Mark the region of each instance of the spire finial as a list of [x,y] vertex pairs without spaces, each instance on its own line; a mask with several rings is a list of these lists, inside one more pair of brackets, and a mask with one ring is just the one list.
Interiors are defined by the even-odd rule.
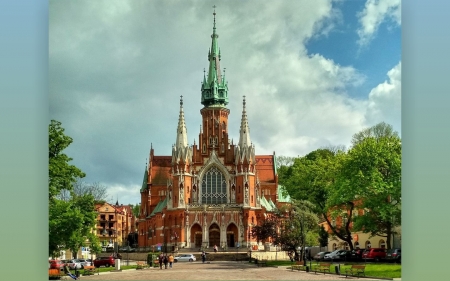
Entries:
[[180,107],[184,106],[183,105],[183,97],[181,94],[180,99]]
[[215,29],[215,20],[216,12],[215,11],[216,5],[213,6],[214,10],[213,14],[214,18],[214,24],[213,28]]
[[246,101],[245,98],[246,97],[244,94],[243,99],[243,111],[245,112]]

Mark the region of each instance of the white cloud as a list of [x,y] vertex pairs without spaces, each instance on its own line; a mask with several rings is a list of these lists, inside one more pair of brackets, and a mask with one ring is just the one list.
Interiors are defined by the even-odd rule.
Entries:
[[[67,134],[75,140],[66,152],[86,174],[88,182],[101,182],[109,187],[108,191],[115,201],[134,204],[140,200],[139,190],[142,180],[145,162],[152,143],[156,155],[171,155],[171,145],[175,142],[180,94],[184,96],[184,109],[190,145],[197,139],[201,122],[200,85],[204,68],[208,68],[207,53],[211,43],[213,1],[115,1],[110,7],[110,1],[79,1],[69,7],[58,1],[51,1],[49,35],[50,117],[62,122]],[[388,105],[387,89],[397,82],[394,69],[385,85],[373,89],[370,96],[357,100],[347,95],[347,88],[360,86],[367,78],[351,65],[342,65],[320,54],[308,54],[305,44],[311,37],[325,35],[333,29],[334,21],[343,19],[328,0],[276,2],[256,1],[221,2],[216,19],[222,57],[221,66],[227,68],[226,75],[229,85],[229,133],[234,142],[238,141],[243,95],[247,95],[247,110],[252,140],[256,147],[257,154],[302,155],[322,146],[348,144],[352,135],[384,115]]]
[[400,62],[388,72],[388,80],[378,85],[370,91],[367,106],[367,111],[366,115],[367,123],[373,125],[377,123],[384,122],[391,124],[400,134],[401,122],[401,62]]
[[381,23],[388,19],[392,19],[394,23],[400,26],[401,24],[401,0],[367,0],[364,10],[358,13],[359,21],[361,25],[357,32],[359,36],[359,41],[357,42],[361,45],[365,45],[372,39],[379,27]]

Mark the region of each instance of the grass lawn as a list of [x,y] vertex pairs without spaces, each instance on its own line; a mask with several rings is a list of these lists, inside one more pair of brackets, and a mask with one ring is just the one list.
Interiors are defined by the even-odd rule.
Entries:
[[[365,270],[365,275],[370,277],[393,278],[401,278],[401,264],[391,263],[377,263],[367,263]],[[272,261],[274,260],[266,262],[270,266],[285,266],[289,267],[293,264],[289,261]],[[364,264],[364,262],[351,262],[347,263],[341,262],[341,274],[345,274],[345,269],[350,268],[352,264]],[[319,263],[315,262],[311,262],[312,268]],[[334,272],[334,267],[329,271]],[[307,263],[308,267],[310,265],[309,260]]]

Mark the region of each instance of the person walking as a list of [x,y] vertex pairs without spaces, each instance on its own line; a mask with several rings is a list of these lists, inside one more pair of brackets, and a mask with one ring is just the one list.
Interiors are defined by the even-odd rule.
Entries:
[[218,249],[217,245],[214,245],[214,253],[217,253]]
[[174,258],[172,254],[170,254],[168,259],[169,263],[169,266],[171,269],[174,261]]
[[163,253],[161,252],[158,259],[159,264],[160,268],[161,269],[162,269],[163,261],[163,257],[164,259]]
[[205,251],[202,251],[201,257],[202,259],[202,263],[205,263],[206,259],[206,255]]
[[165,269],[167,269],[168,261],[167,253],[166,255],[165,253],[163,260],[165,267]]

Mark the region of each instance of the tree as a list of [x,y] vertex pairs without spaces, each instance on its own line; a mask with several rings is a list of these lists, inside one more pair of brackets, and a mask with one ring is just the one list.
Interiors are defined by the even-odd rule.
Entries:
[[326,230],[322,224],[319,228],[318,235],[319,236],[318,238],[319,246],[322,247],[327,247],[328,243],[329,234]]
[[258,242],[267,240],[270,238],[276,238],[278,234],[277,233],[277,227],[279,223],[279,218],[276,214],[269,217],[271,218],[266,219],[261,223],[258,225],[252,227],[251,232],[252,237],[257,239]]
[[367,138],[372,138],[379,139],[385,137],[390,137],[399,138],[398,132],[394,131],[392,126],[384,122],[382,122],[370,127],[365,129],[353,135],[352,140],[352,145],[354,146],[361,142]]
[[72,138],[66,136],[60,122],[52,120],[49,126],[49,256],[57,256],[60,250],[65,249],[70,249],[76,253],[80,246],[90,243],[90,248],[94,250],[98,249],[98,242],[92,230],[95,224],[96,214],[94,207],[94,197],[91,195],[77,195],[74,191],[73,186],[77,179],[86,176],[83,172],[75,166],[68,164],[72,159],[62,152],[73,142]]
[[[341,151],[339,147],[330,147],[326,149],[318,149],[302,157],[295,159],[294,164],[279,175],[279,181],[285,188],[291,197],[298,200],[306,200],[312,203],[314,207],[313,211],[321,217],[328,225],[334,235],[347,242],[352,250],[351,235],[351,221],[349,221],[341,227],[336,227],[329,212],[337,205],[343,206],[342,202],[329,204],[330,195],[334,190],[339,174],[343,159],[346,157],[346,153]],[[347,203],[346,207],[352,209],[352,205]],[[335,215],[335,213],[330,214]]]
[[[384,123],[380,123],[355,135],[358,140],[349,152],[349,156],[342,167],[342,182],[344,182],[336,192],[343,194],[347,194],[347,196],[360,199],[359,208],[364,210],[364,213],[353,219],[354,223],[352,228],[374,235],[382,236],[386,237],[387,249],[391,248],[391,239],[394,228],[401,224],[401,141],[397,133],[393,131],[391,126]],[[364,132],[364,138],[359,137]],[[368,135],[367,132],[375,132]]]
[[61,123],[55,120],[51,120],[49,127],[49,199],[52,200],[63,190],[72,190],[72,186],[76,181],[76,179],[85,177],[85,174],[75,166],[68,163],[73,159],[62,152],[65,149],[73,142],[72,138],[64,134],[64,128],[61,127]]
[[79,178],[75,183],[73,187],[74,193],[79,196],[86,195],[92,195],[96,203],[97,202],[106,202],[108,194],[107,191],[107,187],[103,185],[98,182],[91,183],[87,183],[83,181]]
[[[315,206],[311,202],[304,200],[292,200],[291,205],[286,207],[279,212],[278,216],[283,217],[283,221],[280,225],[280,231],[278,235],[274,237],[273,242],[277,245],[281,245],[284,250],[295,252],[295,260],[300,260],[300,257],[304,257],[304,248],[307,244],[308,236],[310,237],[314,234],[307,234],[317,230],[318,218],[314,212]],[[299,254],[297,250],[299,246],[301,249]]]

